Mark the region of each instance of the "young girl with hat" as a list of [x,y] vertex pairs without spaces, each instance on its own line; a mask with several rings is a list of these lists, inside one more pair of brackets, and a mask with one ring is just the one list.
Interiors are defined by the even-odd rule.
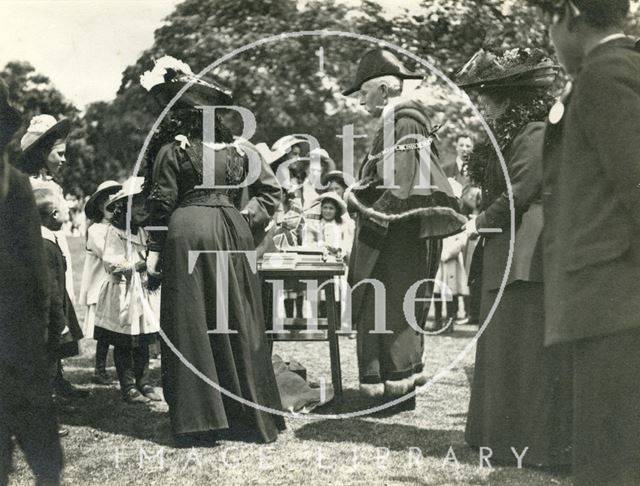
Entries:
[[[66,140],[71,128],[70,120],[66,118],[57,119],[51,115],[41,114],[33,117],[26,132],[20,140],[21,154],[15,165],[21,170],[29,175],[32,188],[49,187],[55,190],[64,198],[63,189],[55,180],[66,160]],[[69,248],[66,237],[62,230],[55,233],[67,262],[67,270],[66,275],[67,291],[73,303],[75,300],[75,294],[71,254]]]
[[[149,382],[149,344],[155,340],[159,327],[158,322],[159,294],[150,292],[146,287],[146,271],[147,235],[142,226],[147,216],[144,206],[145,199],[142,193],[143,177],[133,177],[124,182],[121,190],[110,198],[106,209],[113,212],[111,223],[108,228],[102,258],[108,277],[102,285],[97,303],[94,338],[114,346],[114,360],[123,398],[127,403],[143,403],[149,400],[160,401],[159,397]],[[128,204],[131,198],[130,209]]]
[[[319,206],[320,220],[316,230],[309,233],[311,245],[316,245],[323,248],[329,253],[344,261],[348,261],[353,241],[353,234],[347,223],[348,214],[346,204],[336,193],[328,192],[317,197],[317,206]],[[348,289],[346,275],[335,278],[334,287],[336,300],[343,303],[346,297],[345,293]],[[320,313],[324,316],[324,298],[322,298]],[[341,316],[341,321],[345,321],[346,316]]]
[[330,192],[318,196],[317,201],[319,203],[320,221],[317,230],[310,233],[310,241],[317,245],[327,249],[329,253],[347,259],[350,251],[350,246],[346,240],[345,235],[345,231],[343,218],[346,213],[346,204],[337,194]]
[[[79,304],[86,306],[86,316],[83,331],[85,336],[94,336],[95,313],[100,290],[108,275],[105,270],[102,258],[111,214],[105,207],[109,201],[109,197],[119,191],[123,186],[117,182],[112,180],[101,183],[95,192],[89,199],[85,205],[84,211],[91,224],[87,230],[86,249],[79,300]],[[95,362],[94,383],[108,385],[110,381],[106,372],[106,363],[109,344],[101,340],[97,340]]]

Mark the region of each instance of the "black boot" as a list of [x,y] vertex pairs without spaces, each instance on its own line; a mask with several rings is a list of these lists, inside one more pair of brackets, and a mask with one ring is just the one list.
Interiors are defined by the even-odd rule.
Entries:
[[103,385],[108,385],[112,383],[112,381],[108,376],[106,369],[107,358],[109,346],[109,344],[102,341],[97,341],[96,347],[95,364],[95,368],[94,375],[92,378],[92,382],[96,384]]

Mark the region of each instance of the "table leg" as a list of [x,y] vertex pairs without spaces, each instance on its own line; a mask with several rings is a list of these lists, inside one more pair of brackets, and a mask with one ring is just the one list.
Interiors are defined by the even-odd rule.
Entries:
[[339,325],[339,317],[337,311],[337,306],[335,296],[334,283],[332,279],[330,284],[325,287],[325,292],[327,307],[328,335],[330,350],[330,355],[332,378],[336,401],[341,404],[343,396],[340,360],[338,337],[336,331]]

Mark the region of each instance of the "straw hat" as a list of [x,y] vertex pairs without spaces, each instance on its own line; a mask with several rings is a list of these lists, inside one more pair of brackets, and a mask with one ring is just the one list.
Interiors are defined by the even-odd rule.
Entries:
[[300,143],[306,142],[306,140],[295,136],[296,135],[287,135],[283,137],[274,142],[271,148],[274,152],[282,153],[284,155],[289,152],[292,147]]
[[343,215],[347,211],[347,207],[345,202],[339,195],[334,192],[327,192],[320,195],[315,199],[315,203],[321,205],[324,201],[328,199],[333,201],[337,203],[337,207],[340,215]]
[[123,185],[113,180],[108,180],[101,183],[85,204],[84,210],[87,217],[93,220],[98,220],[102,218],[102,209],[97,204],[99,200],[102,196],[109,196],[114,194],[122,188]]
[[51,115],[43,114],[34,116],[31,120],[27,131],[22,138],[20,144],[22,152],[18,161],[17,166],[27,172],[38,171],[44,163],[49,153],[57,141],[66,139],[70,131],[71,123],[69,119],[65,118],[57,120]]
[[142,193],[143,189],[144,181],[144,177],[132,177],[123,182],[121,189],[116,193],[109,197],[109,201],[106,207],[110,212],[114,209],[114,205],[119,201],[123,200],[136,195]]
[[346,181],[344,172],[339,170],[333,170],[323,175],[321,181],[325,187],[329,182],[334,181],[338,182],[346,188],[350,185]]

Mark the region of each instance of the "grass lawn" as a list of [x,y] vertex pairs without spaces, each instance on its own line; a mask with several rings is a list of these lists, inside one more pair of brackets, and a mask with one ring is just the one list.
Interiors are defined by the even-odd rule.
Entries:
[[[66,361],[65,371],[68,379],[93,392],[89,398],[77,401],[77,411],[59,417],[70,430],[70,435],[62,439],[66,461],[64,484],[118,485],[133,484],[147,485],[256,484],[298,485],[345,484],[354,485],[397,484],[438,485],[570,485],[568,476],[512,467],[480,467],[478,453],[467,447],[463,436],[469,393],[469,380],[474,356],[470,352],[456,368],[418,397],[416,410],[384,418],[360,417],[340,420],[297,418],[286,419],[288,428],[274,444],[264,445],[234,441],[222,441],[214,449],[173,449],[166,404],[132,406],[123,404],[116,385],[109,387],[95,386],[90,383],[93,367],[93,341],[85,340],[82,356]],[[295,358],[307,368],[311,380],[331,377],[327,343],[276,343],[274,352],[285,358]],[[427,337],[426,348],[427,369],[434,374],[449,363],[472,339],[475,327],[461,326],[452,337]],[[355,340],[340,338],[345,401],[342,410],[330,405],[316,411],[329,414],[366,409],[368,404],[357,395]],[[82,269],[83,241],[73,237],[70,241],[77,292]],[[12,484],[31,484],[32,476],[19,452],[15,459],[15,471],[11,476]],[[154,380],[159,383],[159,362],[152,361]],[[110,360],[110,372],[115,378],[115,371]]]

